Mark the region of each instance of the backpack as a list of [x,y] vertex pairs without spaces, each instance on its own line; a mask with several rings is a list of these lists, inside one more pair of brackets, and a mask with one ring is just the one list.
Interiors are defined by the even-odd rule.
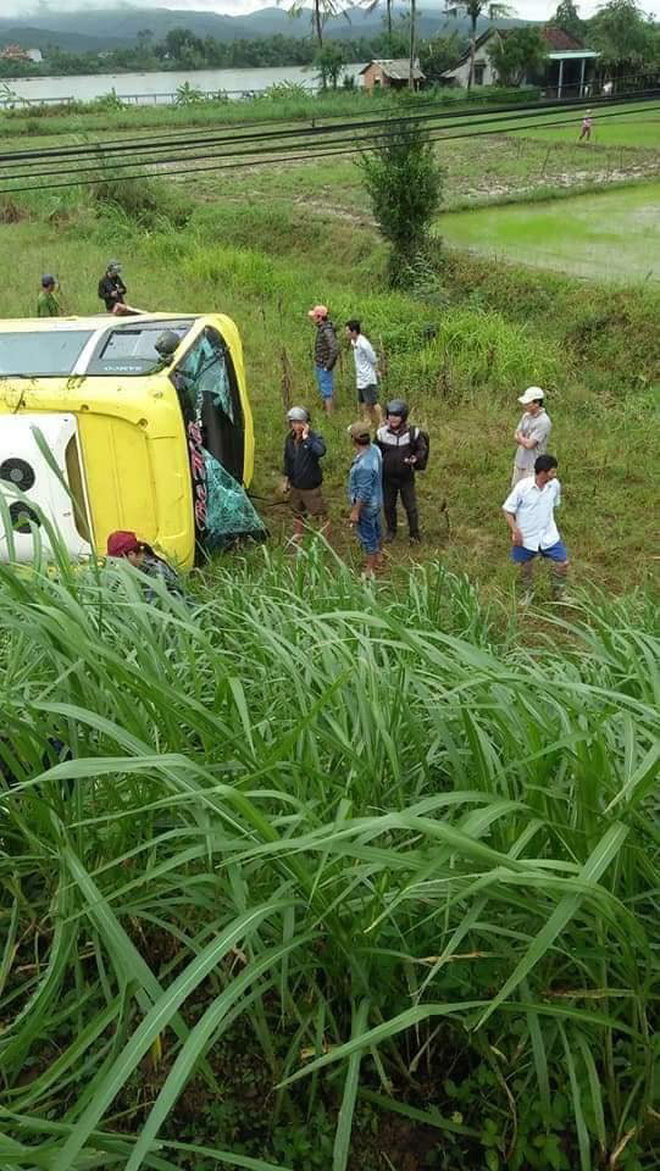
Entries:
[[423,472],[427,469],[430,452],[430,436],[426,431],[416,426],[413,430],[413,438],[416,444],[421,439],[424,445],[425,449],[423,456],[419,455],[414,466],[414,470]]

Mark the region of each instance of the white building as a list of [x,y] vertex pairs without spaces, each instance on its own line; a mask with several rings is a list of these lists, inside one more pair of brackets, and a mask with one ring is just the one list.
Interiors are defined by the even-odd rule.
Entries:
[[[579,97],[586,93],[592,81],[594,64],[600,54],[585,47],[563,30],[548,25],[539,30],[548,48],[545,78],[527,78],[524,83],[531,84],[541,82],[547,95],[559,98],[571,96]],[[506,38],[510,31],[493,28],[480,35],[475,43],[473,86],[497,85],[497,76],[490,59],[489,52],[495,37]],[[468,49],[453,67],[442,74],[444,80],[453,85],[467,87],[470,69],[470,53]]]

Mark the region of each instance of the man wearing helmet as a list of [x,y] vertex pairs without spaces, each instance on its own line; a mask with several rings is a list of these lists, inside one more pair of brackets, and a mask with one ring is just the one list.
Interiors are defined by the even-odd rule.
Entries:
[[108,312],[119,315],[126,312],[125,299],[127,288],[121,276],[122,267],[117,260],[109,261],[105,274],[98,283],[98,296],[104,303]]
[[298,543],[302,540],[306,516],[323,519],[322,529],[328,534],[327,510],[321,488],[323,477],[320,461],[326,451],[326,445],[322,437],[310,429],[311,418],[305,407],[292,407],[287,414],[287,421],[290,428],[284,447],[282,492],[289,492],[289,502],[294,518],[294,541]]
[[386,421],[377,431],[376,442],[381,451],[383,459],[383,476],[384,510],[387,529],[385,537],[386,542],[394,541],[397,529],[397,501],[400,494],[408,521],[410,544],[417,544],[421,540],[419,526],[415,479],[415,467],[418,463],[425,466],[428,453],[424,433],[408,424],[409,407],[404,400],[391,400],[386,407]]
[[154,348],[164,362],[170,362],[172,359],[181,341],[180,336],[171,329],[166,330],[159,334],[154,344]]

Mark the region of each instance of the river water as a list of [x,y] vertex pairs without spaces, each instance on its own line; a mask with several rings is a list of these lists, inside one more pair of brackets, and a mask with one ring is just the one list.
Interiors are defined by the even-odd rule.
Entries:
[[[318,88],[314,69],[295,66],[284,66],[273,68],[252,68],[228,70],[176,71],[140,73],[100,74],[95,75],[9,79],[0,85],[0,103],[4,104],[12,97],[36,103],[49,100],[61,101],[72,98],[87,102],[115,90],[118,96],[140,103],[166,102],[171,100],[178,87],[186,83],[207,93],[223,91],[235,96],[267,89],[270,85],[287,81],[302,84],[313,91]],[[363,64],[351,64],[346,67],[346,73],[357,78]]]

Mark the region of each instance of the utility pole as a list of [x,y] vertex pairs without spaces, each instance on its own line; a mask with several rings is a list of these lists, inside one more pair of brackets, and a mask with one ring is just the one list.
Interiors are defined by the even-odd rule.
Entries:
[[410,0],[411,9],[410,20],[410,49],[409,72],[409,89],[414,92],[415,86],[415,75],[414,77],[415,63],[416,33],[416,0]]

